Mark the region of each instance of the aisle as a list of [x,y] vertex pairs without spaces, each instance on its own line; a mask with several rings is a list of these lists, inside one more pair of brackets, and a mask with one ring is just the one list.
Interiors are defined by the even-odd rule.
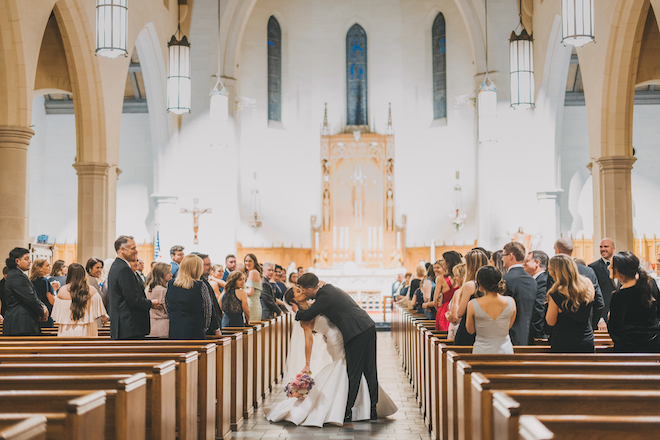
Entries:
[[[292,424],[284,422],[272,424],[265,420],[262,407],[248,420],[240,431],[233,433],[232,439],[250,440],[282,438],[295,438],[313,440],[331,439],[336,440],[368,440],[372,439],[429,440],[430,436],[423,420],[411,387],[401,366],[400,358],[395,350],[390,332],[378,332],[378,369],[380,386],[389,394],[399,409],[397,413],[386,419],[381,419],[377,423],[365,422],[355,423],[353,428],[345,428],[328,425],[324,428],[298,427]],[[283,385],[278,385],[277,390],[264,402],[264,406],[269,406],[285,398],[282,391]]]

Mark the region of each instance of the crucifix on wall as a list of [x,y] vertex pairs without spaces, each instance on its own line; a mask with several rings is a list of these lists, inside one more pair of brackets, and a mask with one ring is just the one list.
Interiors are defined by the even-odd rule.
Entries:
[[193,201],[193,209],[191,210],[183,208],[181,209],[181,213],[189,213],[193,214],[194,243],[194,244],[198,244],[199,216],[205,213],[210,213],[212,212],[211,208],[208,208],[201,210],[198,207],[199,201],[197,197]]

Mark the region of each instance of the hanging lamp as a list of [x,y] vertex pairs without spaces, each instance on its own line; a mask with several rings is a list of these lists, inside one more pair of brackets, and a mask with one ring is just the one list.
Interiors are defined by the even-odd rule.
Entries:
[[127,45],[128,9],[127,0],[96,0],[96,48],[95,53],[108,58],[115,58],[121,55],[128,56]]
[[485,77],[478,91],[477,97],[478,119],[479,142],[494,142],[494,137],[495,119],[497,115],[497,90],[495,85],[489,77],[488,58],[488,33],[487,6],[488,0],[485,0],[485,52],[486,70]]
[[177,32],[172,36],[168,44],[169,60],[167,84],[168,98],[168,106],[167,111],[176,114],[191,113],[191,89],[190,66],[190,44],[186,36],[182,34],[180,27],[180,6],[181,2],[179,2],[179,15]]
[[580,47],[595,40],[594,31],[595,18],[594,11],[594,0],[562,0],[562,43],[568,45]]
[[[522,18],[522,0],[520,0],[520,20],[519,25],[512,33],[510,39],[510,58],[511,106],[515,108],[527,108],[534,107],[535,103],[534,101],[535,89],[533,65],[533,33],[529,34],[524,26]],[[518,36],[516,33],[518,27],[523,28]]]

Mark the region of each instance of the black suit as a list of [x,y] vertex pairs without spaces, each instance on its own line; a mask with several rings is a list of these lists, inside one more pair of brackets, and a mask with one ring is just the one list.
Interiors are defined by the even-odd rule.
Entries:
[[589,266],[595,273],[603,297],[604,307],[602,316],[606,323],[609,317],[608,316],[610,308],[610,304],[613,292],[617,290],[613,281],[610,277],[608,268],[604,260],[601,258],[589,265]]
[[4,316],[3,334],[7,336],[18,335],[37,335],[41,334],[39,320],[44,314],[44,305],[38,298],[36,292],[32,283],[26,275],[18,268],[9,269],[5,285],[5,301],[3,301],[3,309],[6,303],[6,310]]
[[151,301],[147,299],[143,287],[139,284],[138,279],[128,263],[124,260],[118,257],[112,265],[108,275],[108,293],[111,312],[111,339],[132,339],[141,338],[150,333],[150,318],[149,311],[152,306]]
[[[603,314],[604,304],[603,296],[595,273],[591,268],[580,264],[576,264],[579,274],[588,278],[592,282],[595,291],[594,302],[591,319],[593,328],[596,329],[598,322]],[[554,280],[548,275],[548,289],[554,284]],[[548,327],[546,327],[546,331],[548,331]]]
[[201,281],[205,284],[207,288],[209,293],[212,306],[212,312],[210,324],[208,329],[206,333],[208,335],[214,335],[216,330],[221,328],[222,316],[222,311],[220,306],[215,295],[214,291],[212,287],[206,278],[202,276]]
[[548,286],[548,275],[547,270],[539,274],[535,279],[537,287],[533,313],[532,316],[532,324],[535,338],[542,338],[545,336],[544,327],[546,310],[546,297]]
[[513,345],[527,345],[533,341],[532,322],[532,317],[534,313],[537,294],[537,283],[521,266],[512,268],[505,274],[503,278],[506,282],[506,290],[505,295],[513,297],[516,303],[517,311],[516,317],[514,323],[509,332],[511,339]]
[[316,300],[308,310],[299,310],[295,317],[297,321],[310,321],[318,315],[323,313],[340,330],[343,336],[349,382],[349,390],[345,416],[350,417],[357,395],[363,373],[368,385],[372,408],[374,408],[378,400],[378,384],[376,362],[376,335],[375,324],[366,312],[344,291],[330,284],[326,284],[316,293]]
[[0,300],[1,304],[0,315],[4,315],[6,312],[7,307],[6,306],[7,301],[6,296],[5,287],[6,281],[3,277],[3,279],[0,279]]
[[273,287],[265,277],[262,283],[261,303],[262,309],[262,313],[261,320],[267,320],[271,319],[282,312],[279,307],[276,302],[275,295]]

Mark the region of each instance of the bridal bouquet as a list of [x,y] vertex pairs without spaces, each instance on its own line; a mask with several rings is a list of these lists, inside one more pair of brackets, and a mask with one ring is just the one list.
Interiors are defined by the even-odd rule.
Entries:
[[299,373],[287,384],[285,388],[285,392],[288,397],[294,397],[300,399],[305,399],[307,395],[311,390],[315,384],[314,380],[311,376],[311,371],[310,374],[304,373]]

